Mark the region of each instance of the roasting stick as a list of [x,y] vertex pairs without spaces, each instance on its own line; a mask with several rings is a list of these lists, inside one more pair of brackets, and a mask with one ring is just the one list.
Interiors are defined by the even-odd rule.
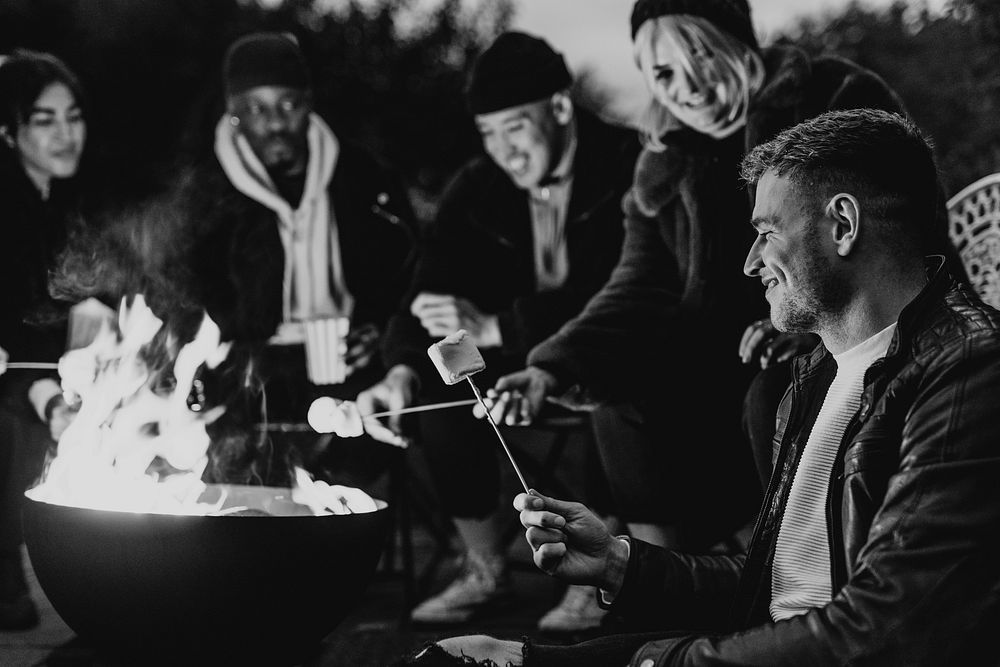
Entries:
[[478,388],[472,379],[472,375],[485,369],[485,363],[470,335],[463,328],[446,337],[428,348],[428,354],[445,383],[452,386],[464,379],[468,380],[478,401],[484,409],[488,420],[495,432],[525,492],[529,494],[529,487]]
[[506,454],[509,459],[520,482],[526,494],[530,492],[528,485],[522,473],[500,431],[490,412],[489,408],[485,403],[479,389],[470,376],[465,376],[471,386],[478,402],[481,404],[485,411],[487,419],[492,426]]
[[470,405],[477,403],[477,399],[465,399],[453,401],[421,405],[373,413],[366,415],[362,415],[362,419],[371,418],[376,418],[418,412]]
[[[396,415],[473,405],[477,403],[477,399],[465,399],[453,401],[420,405],[404,408],[373,413],[365,415],[361,415],[361,419],[377,418]],[[258,430],[285,432],[307,432],[315,430],[310,424],[296,422],[270,422],[265,425],[259,425]]]
[[54,370],[58,369],[58,362],[8,362],[5,367],[10,370],[22,369],[45,370]]

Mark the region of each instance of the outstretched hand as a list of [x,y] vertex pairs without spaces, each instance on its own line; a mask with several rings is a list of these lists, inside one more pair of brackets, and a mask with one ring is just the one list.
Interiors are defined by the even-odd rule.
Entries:
[[[363,416],[379,412],[402,409],[413,405],[419,382],[416,372],[406,365],[397,365],[388,371],[381,381],[359,393],[356,399],[357,406]],[[374,418],[365,417],[363,421],[365,431],[375,440],[400,447],[407,447],[410,443],[402,434],[402,416],[397,414],[387,417],[385,424]]]
[[[529,425],[540,411],[557,384],[557,380],[551,373],[531,365],[523,370],[503,376],[497,382],[493,388],[487,391],[484,401],[489,408],[491,417],[497,424],[518,425]],[[478,403],[472,411],[477,418],[485,418],[485,409]]]
[[534,490],[516,495],[513,505],[520,513],[520,520],[526,531],[526,539],[533,552],[533,560],[541,570],[570,583],[592,585],[615,594],[621,588],[621,575],[625,569],[622,564],[627,558],[627,547],[608,531],[602,520],[584,505],[548,497]]

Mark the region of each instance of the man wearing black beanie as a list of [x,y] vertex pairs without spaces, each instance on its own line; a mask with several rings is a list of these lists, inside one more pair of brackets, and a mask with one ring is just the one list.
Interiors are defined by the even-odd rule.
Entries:
[[[413,215],[398,175],[380,163],[366,149],[335,133],[314,109],[312,80],[297,39],[287,33],[257,32],[239,38],[225,51],[221,81],[227,109],[215,126],[214,151],[206,161],[191,166],[180,181],[178,201],[195,225],[193,272],[202,288],[202,304],[227,339],[249,353],[251,374],[239,393],[249,388],[252,398],[223,417],[260,422],[305,422],[311,402],[322,394],[349,400],[385,373],[378,351],[380,336],[411,278],[414,231],[405,227]],[[378,460],[395,449],[345,437],[324,450],[317,447],[332,437],[271,431],[267,439],[324,480],[363,487],[384,469]],[[330,357],[342,360],[322,368],[307,351],[316,322],[349,323],[349,329],[326,341]],[[285,465],[269,465],[276,476],[289,473]],[[371,470],[355,470],[355,460],[370,466]],[[279,478],[264,481],[278,484],[288,481]]]
[[[522,365],[527,351],[573,317],[608,278],[620,251],[623,233],[620,201],[630,181],[640,142],[632,130],[611,126],[573,103],[568,93],[573,81],[563,57],[544,40],[522,32],[506,32],[477,58],[468,75],[466,102],[481,135],[486,154],[474,157],[456,174],[443,196],[404,309],[392,318],[385,348],[389,365],[410,370],[410,374],[390,376],[357,399],[363,413],[415,400],[419,376],[422,402],[460,399],[461,389],[443,386],[425,352],[429,344],[459,329],[467,329],[486,358],[486,383]],[[422,442],[443,507],[448,508],[466,548],[465,569],[452,585],[412,610],[413,621],[440,624],[462,623],[509,596],[500,526],[496,521],[501,478],[495,438],[469,411],[424,412],[421,421]],[[598,625],[603,615],[591,591],[571,586],[561,604],[540,620],[541,630],[574,632]]]

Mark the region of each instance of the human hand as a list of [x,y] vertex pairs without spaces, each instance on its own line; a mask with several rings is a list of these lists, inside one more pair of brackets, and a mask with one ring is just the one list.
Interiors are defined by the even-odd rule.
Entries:
[[[542,408],[547,398],[556,387],[557,381],[554,375],[538,367],[529,366],[523,370],[500,377],[493,388],[487,391],[484,401],[490,410],[490,415],[496,423],[505,423],[509,425],[528,425],[535,418]],[[478,418],[485,418],[485,410],[482,405],[478,404],[473,407],[473,414]]]
[[526,531],[526,539],[533,552],[533,559],[537,567],[549,574],[571,583],[593,585],[615,594],[620,590],[622,573],[626,570],[622,564],[627,559],[626,546],[609,532],[601,519],[582,504],[554,499],[532,490],[528,493],[519,493],[512,504],[520,513],[520,520]]
[[746,329],[741,339],[739,347],[739,354],[744,364],[752,363],[756,360],[762,369],[787,360],[794,356],[806,352],[814,347],[818,341],[817,337],[810,333],[787,333],[776,331],[770,319],[765,318],[751,323]]
[[46,407],[45,411],[50,434],[54,441],[57,443],[64,432],[74,420],[79,410],[79,404],[72,406],[68,404],[62,394],[56,394],[50,400]]
[[432,337],[445,337],[463,328],[469,333],[477,347],[482,348],[498,347],[503,343],[497,315],[483,313],[470,300],[452,295],[420,292],[411,304],[410,312],[419,319],[421,324]]
[[375,324],[367,323],[349,332],[346,338],[346,351],[344,357],[344,362],[346,366],[346,375],[350,376],[354,372],[368,366],[377,353],[380,333]]
[[[368,415],[383,411],[403,409],[412,405],[419,386],[419,381],[416,372],[408,366],[400,364],[389,370],[383,380],[358,394],[356,403],[362,415]],[[363,422],[366,432],[374,439],[384,443],[400,447],[408,447],[409,440],[401,435],[402,415],[388,415],[385,425],[376,418],[364,418]]]

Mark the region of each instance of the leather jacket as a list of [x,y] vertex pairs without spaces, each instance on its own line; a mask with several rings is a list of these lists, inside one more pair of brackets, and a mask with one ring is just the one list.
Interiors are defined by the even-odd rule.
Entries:
[[[774,470],[746,557],[684,556],[634,541],[624,585],[613,606],[618,612],[656,618],[659,626],[712,628],[713,635],[700,632],[646,643],[633,657],[632,665],[905,665],[1000,664],[1000,650],[994,637],[1000,626],[1000,409],[1000,315],[943,270],[938,257],[929,284],[902,312],[889,351],[866,372],[861,408],[845,433],[830,481],[827,505],[832,580],[831,603],[780,623],[770,620],[771,572],[776,538],[798,460],[837,367],[823,345],[795,360],[792,383],[779,411]],[[722,621],[727,596],[730,601],[728,622]]]

